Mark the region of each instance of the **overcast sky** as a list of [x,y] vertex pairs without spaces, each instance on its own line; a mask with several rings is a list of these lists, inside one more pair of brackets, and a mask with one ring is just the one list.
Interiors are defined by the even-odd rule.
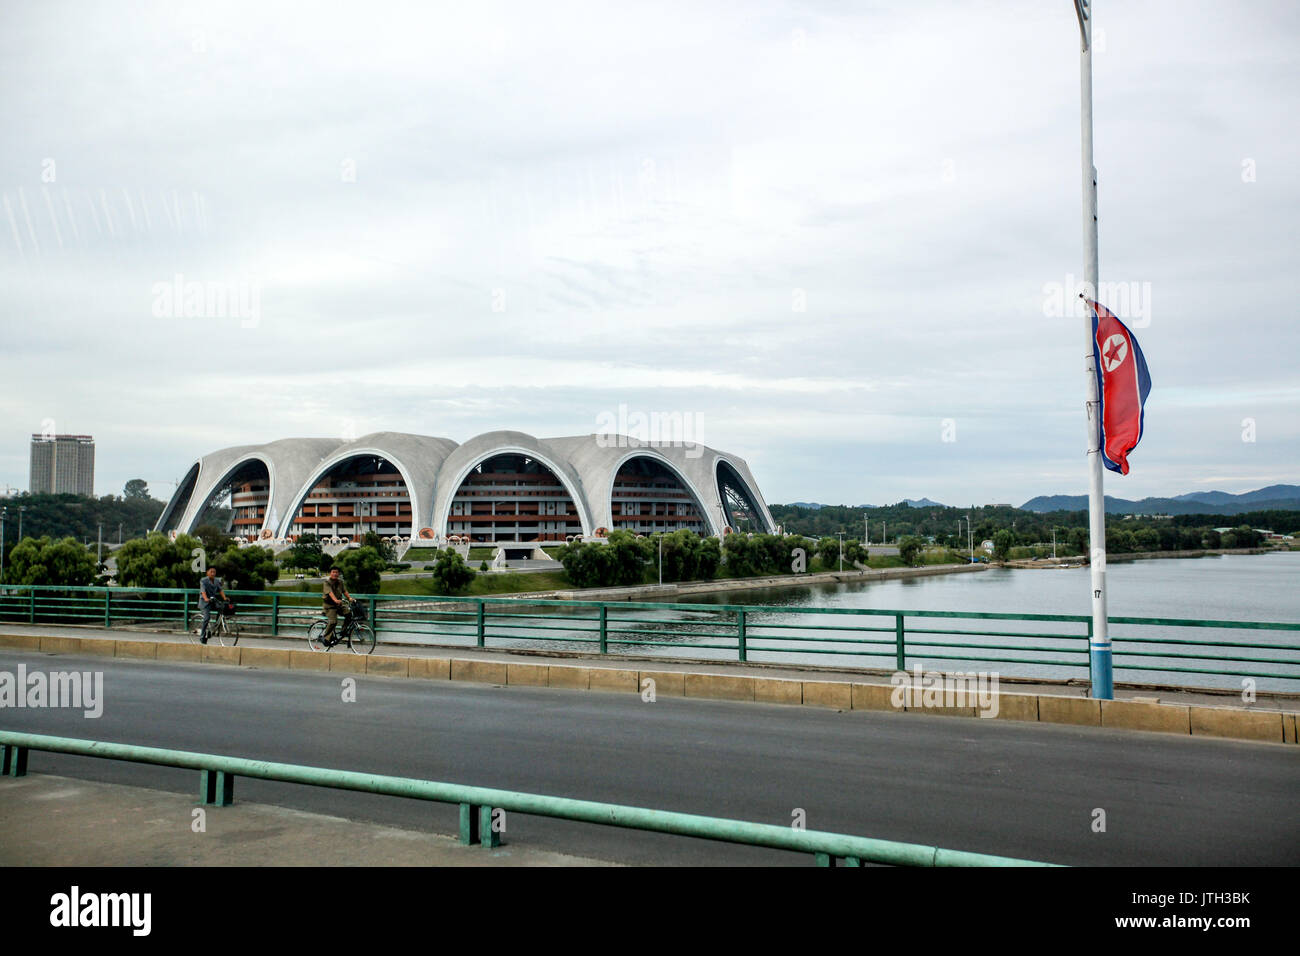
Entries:
[[[0,484],[27,488],[29,434],[48,429],[96,437],[96,492],[114,493],[139,476],[162,498],[199,454],[284,437],[407,431],[460,440],[507,427],[546,437],[594,432],[603,414],[679,413],[699,440],[747,458],[769,502],[885,503],[924,495],[950,504],[1021,502],[1038,493],[1086,493],[1083,318],[1053,314],[1062,289],[1082,273],[1078,32],[1071,0],[1008,2],[533,4],[4,3],[0,35]],[[1122,283],[1154,383],[1130,476],[1107,475],[1107,493],[1129,498],[1300,481],[1300,335],[1296,321],[1300,226],[1300,8],[1286,2],[1096,2],[1095,102],[1102,282]],[[167,292],[178,281],[233,293],[236,314],[191,316]]]

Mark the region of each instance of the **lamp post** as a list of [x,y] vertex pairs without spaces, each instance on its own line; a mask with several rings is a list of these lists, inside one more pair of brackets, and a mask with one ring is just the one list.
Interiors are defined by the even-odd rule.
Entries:
[[659,536],[658,546],[659,556],[659,585],[661,588],[663,583],[662,572],[663,552],[662,554],[663,537],[662,532]]
[[843,544],[844,532],[842,531],[837,533],[839,540],[839,570],[843,572],[843,553],[844,555]]
[[20,505],[18,509],[19,517],[17,540],[21,542],[23,535],[22,525],[23,521],[23,516],[26,510],[27,510],[25,505]]
[[968,533],[968,541],[969,563],[975,563],[973,552],[973,533],[970,515],[968,514],[966,518]]
[[[1086,349],[1085,356],[1088,436],[1090,564],[1092,607],[1092,628],[1090,638],[1090,658],[1093,698],[1113,699],[1112,647],[1108,632],[1107,601],[1105,581],[1105,531],[1103,477],[1100,442],[1100,402],[1094,356],[1092,319],[1085,316]],[[1099,275],[1097,174],[1093,159],[1091,0],[1074,0],[1081,38],[1081,150],[1083,199],[1084,277],[1085,286],[1094,301],[1098,294]]]
[[5,521],[7,517],[7,506],[0,509],[0,583],[4,582],[5,535]]

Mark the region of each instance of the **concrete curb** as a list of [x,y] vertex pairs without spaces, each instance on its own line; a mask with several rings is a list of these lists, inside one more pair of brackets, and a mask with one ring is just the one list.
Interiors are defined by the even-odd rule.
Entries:
[[[465,658],[436,658],[313,652],[278,648],[201,646],[187,643],[53,636],[0,634],[0,647],[46,653],[204,663],[492,684],[676,696],[716,700],[747,701],[848,710],[890,711],[982,719],[976,705],[931,705],[889,684],[819,679],[800,680],[702,671],[669,671],[551,663],[490,661]],[[1121,729],[1296,745],[1300,730],[1300,715],[1288,712],[1127,700],[1100,701],[1086,697],[998,692],[996,717],[1009,720]]]

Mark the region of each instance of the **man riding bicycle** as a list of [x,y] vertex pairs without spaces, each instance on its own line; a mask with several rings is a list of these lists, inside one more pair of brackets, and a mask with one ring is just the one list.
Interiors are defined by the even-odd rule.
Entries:
[[200,581],[200,593],[199,602],[202,613],[202,624],[200,636],[200,643],[207,644],[207,632],[210,616],[214,613],[220,613],[229,601],[225,594],[221,583],[217,580],[215,566],[208,566],[205,577]]
[[332,567],[324,584],[323,595],[324,608],[328,623],[320,640],[328,647],[335,643],[334,636],[339,612],[345,613],[345,623],[352,615],[353,599],[344,585],[339,567]]

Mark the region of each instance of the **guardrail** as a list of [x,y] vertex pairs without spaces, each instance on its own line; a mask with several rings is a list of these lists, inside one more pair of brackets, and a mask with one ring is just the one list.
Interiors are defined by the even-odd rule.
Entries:
[[494,847],[500,844],[500,834],[493,826],[495,809],[524,814],[813,854],[819,866],[859,866],[864,863],[906,866],[964,867],[1049,866],[1053,864],[856,836],[614,804],[397,777],[107,742],[0,731],[0,765],[7,776],[26,776],[30,751],[72,754],[200,771],[200,798],[205,805],[228,806],[234,802],[234,778],[243,777],[394,796],[460,805],[460,843]]
[[[557,600],[526,597],[415,597],[407,595],[359,595],[370,603],[370,622],[383,642],[418,636],[421,641],[483,648],[542,647],[612,654],[633,650],[682,659],[778,662],[840,661],[843,666],[905,669],[918,662],[1008,666],[999,669],[1033,668],[1030,674],[1057,677],[1088,676],[1091,617],[1082,615],[849,608],[779,608],[749,605]],[[1300,645],[1227,639],[1236,632],[1298,632],[1300,623],[1125,617],[1110,617],[1116,673],[1215,675],[1219,678],[1263,678],[1292,682],[1300,690]],[[141,623],[187,631],[198,610],[194,589],[83,588],[0,585],[0,622],[97,624],[104,627]],[[298,592],[227,591],[237,601],[243,632],[279,636],[287,629],[305,628],[320,615],[320,596]]]

